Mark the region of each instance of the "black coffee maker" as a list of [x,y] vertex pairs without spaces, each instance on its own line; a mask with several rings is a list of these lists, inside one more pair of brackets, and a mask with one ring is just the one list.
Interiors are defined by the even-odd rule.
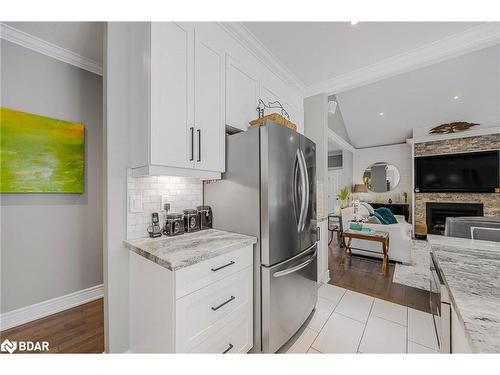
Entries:
[[213,227],[213,216],[211,207],[209,206],[201,205],[203,206],[197,206],[197,210],[200,217],[200,225],[201,229],[209,229]]

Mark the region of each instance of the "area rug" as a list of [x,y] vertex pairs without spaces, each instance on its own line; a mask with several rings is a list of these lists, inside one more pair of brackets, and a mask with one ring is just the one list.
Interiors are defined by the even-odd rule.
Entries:
[[413,240],[411,249],[412,255],[412,263],[408,265],[396,263],[395,270],[393,278],[393,282],[425,290],[429,290],[430,276],[430,256],[431,246],[427,241]]

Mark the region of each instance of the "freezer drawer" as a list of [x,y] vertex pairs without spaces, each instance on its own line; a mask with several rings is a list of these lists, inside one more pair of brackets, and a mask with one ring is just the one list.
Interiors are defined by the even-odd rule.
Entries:
[[262,266],[262,348],[264,353],[274,353],[290,339],[298,330],[306,320],[314,308],[317,300],[317,243],[291,259],[271,267]]

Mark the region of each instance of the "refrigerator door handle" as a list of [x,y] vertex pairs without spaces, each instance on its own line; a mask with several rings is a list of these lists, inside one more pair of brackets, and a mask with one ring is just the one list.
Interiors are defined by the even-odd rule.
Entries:
[[303,268],[304,268],[314,261],[317,255],[317,250],[315,250],[313,254],[304,262],[296,266],[280,271],[273,273],[273,277],[277,278],[280,277],[293,273]]
[[298,232],[302,232],[302,223],[304,219],[305,212],[306,198],[305,194],[306,192],[306,179],[304,167],[301,156],[300,149],[298,149],[297,152],[298,163],[300,172],[301,194],[302,195],[301,200],[299,220],[298,227]]
[[301,207],[301,219],[299,224],[300,228],[299,232],[304,231],[306,217],[309,204],[309,179],[307,171],[307,167],[304,156],[301,149],[299,149],[300,158],[302,167],[301,173],[302,179],[302,189],[303,199]]
[[301,203],[300,201],[299,192],[299,180],[298,182],[299,174],[299,168],[300,160],[298,150],[297,151],[296,157],[294,165],[293,182],[293,192],[294,208],[295,218],[297,222],[297,231],[300,232],[300,221],[299,217],[300,217],[299,207]]

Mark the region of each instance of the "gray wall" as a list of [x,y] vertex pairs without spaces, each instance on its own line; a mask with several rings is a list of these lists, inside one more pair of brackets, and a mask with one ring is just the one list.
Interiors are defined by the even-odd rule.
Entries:
[[[339,136],[349,143],[351,143],[341,112],[340,105],[337,105],[336,109],[335,114],[328,114],[328,127],[333,131]],[[328,98],[328,100],[333,100],[337,101],[336,97],[337,96],[333,95]]]
[[1,194],[1,312],[6,312],[97,285],[103,283],[102,258],[102,78],[89,72],[2,40],[1,53],[1,106],[65,120],[83,122],[85,126],[85,192],[80,194]]

